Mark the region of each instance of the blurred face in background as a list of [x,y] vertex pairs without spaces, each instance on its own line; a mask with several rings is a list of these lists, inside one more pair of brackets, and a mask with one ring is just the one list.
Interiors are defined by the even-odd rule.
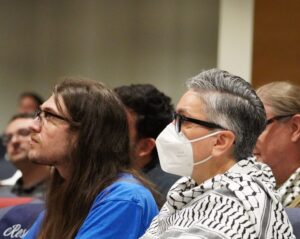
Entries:
[[39,106],[35,100],[31,97],[27,96],[21,98],[19,103],[18,110],[19,113],[32,113],[36,110],[37,110]]
[[4,142],[6,146],[8,156],[12,163],[17,164],[17,163],[28,159],[28,154],[30,147],[30,126],[33,122],[33,119],[29,118],[18,118],[10,122],[5,131],[4,136]]
[[[258,160],[267,164],[275,171],[280,170],[281,165],[285,162],[285,160],[288,155],[289,151],[290,137],[291,137],[289,128],[288,124],[290,123],[290,117],[289,117],[278,120],[275,120],[270,122],[262,133],[259,137],[256,144],[254,151],[254,155],[256,156]],[[267,114],[267,120],[271,119],[276,116],[272,111],[272,108],[265,104],[266,116]]]
[[132,110],[128,108],[126,110],[129,130],[130,148],[130,156],[132,160],[132,164],[135,169],[139,170],[144,168],[151,160],[151,154],[153,150],[155,147],[155,139],[154,139],[150,137],[139,137],[137,130],[137,114]]

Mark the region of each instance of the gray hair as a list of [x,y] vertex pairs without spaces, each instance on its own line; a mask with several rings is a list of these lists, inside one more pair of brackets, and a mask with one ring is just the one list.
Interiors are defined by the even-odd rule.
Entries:
[[278,81],[280,82],[274,82],[264,85],[257,89],[257,93],[265,105],[271,106],[271,110],[274,115],[283,115],[300,114],[300,87],[292,84],[288,82]]
[[224,71],[216,69],[210,69],[212,70],[205,71],[188,80],[186,84],[188,89],[198,92],[200,98],[204,104],[204,112],[206,113],[208,120],[234,132],[235,136],[235,142],[233,152],[234,157],[237,161],[250,157],[258,137],[264,129],[266,125],[266,115],[263,104],[250,84],[241,78]]

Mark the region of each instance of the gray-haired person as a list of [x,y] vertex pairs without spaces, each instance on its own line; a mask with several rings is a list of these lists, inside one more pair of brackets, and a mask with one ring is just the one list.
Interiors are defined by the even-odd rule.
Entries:
[[257,139],[266,126],[266,114],[262,103],[249,83],[239,77],[222,70],[212,69],[201,73],[187,82],[187,91],[181,98],[177,106],[174,116],[174,122],[168,125],[158,137],[156,142],[160,161],[163,170],[172,173],[184,176],[173,185],[168,194],[167,201],[158,215],[153,220],[148,230],[142,238],[250,238],[295,238],[290,223],[278,196],[274,191],[275,181],[269,167],[256,161],[251,155]]

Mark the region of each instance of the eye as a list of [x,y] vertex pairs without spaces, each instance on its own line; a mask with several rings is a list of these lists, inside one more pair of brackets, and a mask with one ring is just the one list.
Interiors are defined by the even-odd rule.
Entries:
[[12,134],[4,134],[2,137],[2,142],[5,147],[9,142],[10,142],[12,138]]
[[18,132],[19,135],[22,136],[28,136],[30,134],[30,130],[28,129],[20,129]]
[[181,126],[189,128],[189,127],[193,126],[193,123],[190,122],[185,120],[182,120],[181,125]]
[[45,111],[44,112],[44,118],[48,120],[51,119],[55,118],[55,115],[49,112]]
[[193,124],[187,120],[187,118],[183,115],[179,115],[178,113],[178,117],[177,120],[179,125],[180,123],[180,129],[185,128],[190,128]]

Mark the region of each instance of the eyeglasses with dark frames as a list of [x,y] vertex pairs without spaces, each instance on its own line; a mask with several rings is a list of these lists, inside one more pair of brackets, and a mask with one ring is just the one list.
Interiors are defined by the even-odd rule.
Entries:
[[18,130],[13,134],[12,133],[10,134],[3,134],[2,137],[2,144],[5,146],[7,146],[11,141],[14,135],[15,136],[22,137],[24,138],[30,135],[30,129],[22,128]]
[[70,122],[70,120],[64,117],[51,112],[40,109],[39,109],[34,112],[34,118],[38,120],[40,122],[41,122],[46,119],[47,120],[49,120],[51,118],[55,118],[68,122]]
[[181,126],[183,121],[185,121],[197,124],[204,127],[211,129],[219,129],[226,130],[225,128],[215,123],[205,121],[188,117],[182,115],[175,112],[173,114],[173,118],[175,122],[175,128],[177,132],[177,133],[181,132]]
[[276,121],[276,120],[280,120],[286,118],[294,116],[294,114],[290,114],[286,115],[278,115],[271,118],[266,121],[266,125],[268,125]]

